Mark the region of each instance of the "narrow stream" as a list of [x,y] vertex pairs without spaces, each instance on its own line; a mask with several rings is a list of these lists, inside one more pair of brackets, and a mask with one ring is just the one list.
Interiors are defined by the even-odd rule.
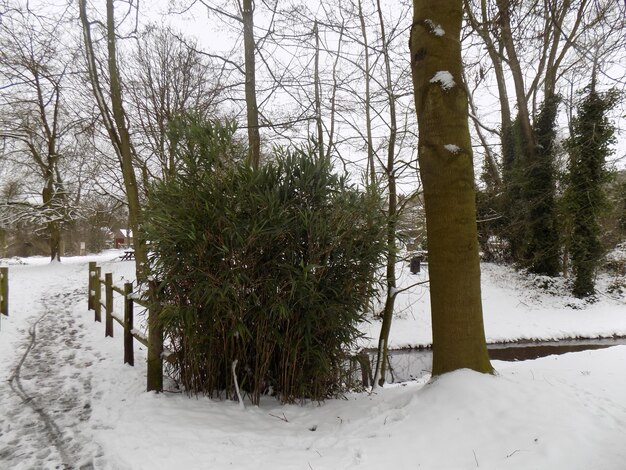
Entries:
[[[511,361],[518,361],[529,360],[547,356],[605,348],[618,345],[626,345],[626,338],[610,338],[608,339],[591,339],[569,340],[542,342],[528,342],[493,344],[488,345],[489,355],[492,360]],[[405,350],[393,350],[389,352],[390,373],[387,377],[387,382],[401,382],[417,379],[430,373],[432,365],[432,349],[407,349]],[[376,358],[376,352],[369,349],[366,353],[373,368]]]

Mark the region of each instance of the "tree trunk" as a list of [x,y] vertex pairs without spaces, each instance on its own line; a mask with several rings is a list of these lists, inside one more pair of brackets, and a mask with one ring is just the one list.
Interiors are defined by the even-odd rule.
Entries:
[[98,74],[98,67],[91,36],[90,22],[87,16],[86,0],[79,0],[80,17],[85,45],[85,49],[90,83],[104,124],[119,161],[122,173],[129,211],[129,226],[133,232],[137,280],[141,283],[147,279],[148,271],[147,252],[144,238],[141,227],[141,207],[133,160],[134,150],[131,142],[123,106],[121,86],[117,64],[116,49],[116,41],[113,0],[106,0],[107,14],[107,62],[109,73],[109,87],[111,107],[107,104]]
[[148,269],[147,251],[140,223],[141,215],[141,207],[139,194],[133,162],[133,151],[123,106],[121,85],[117,65],[115,28],[113,0],[107,0],[107,31],[108,63],[112,113],[119,136],[120,148],[120,161],[127,198],[129,213],[129,225],[133,233],[137,278],[139,282],[143,282],[147,279]]
[[387,101],[389,105],[389,113],[390,123],[389,138],[387,150],[387,163],[385,169],[388,187],[387,245],[388,249],[386,272],[387,295],[384,310],[378,349],[378,358],[376,366],[376,376],[380,371],[379,386],[384,384],[387,365],[388,341],[394,311],[396,295],[396,276],[395,272],[397,256],[396,247],[397,205],[398,207],[395,167],[395,148],[397,137],[396,99],[394,95],[391,71],[391,66],[383,16],[379,0],[377,0],[377,5],[381,36],[381,46],[385,70]]
[[358,12],[364,44],[365,80],[365,110],[367,149],[367,167],[370,180],[370,184],[374,185],[376,182],[373,144],[371,110],[371,103],[370,80],[371,82],[369,55],[369,47],[364,15],[362,7],[362,1],[358,0]]
[[315,47],[314,72],[314,88],[315,86],[314,94],[316,118],[318,152],[320,160],[324,160],[324,140],[321,107],[321,86],[319,70],[320,46],[318,24],[316,19],[314,23]]
[[513,79],[518,109],[518,116],[524,143],[524,149],[526,160],[533,161],[536,148],[536,139],[532,127],[527,102],[524,84],[524,76],[522,72],[512,35],[511,30],[509,10],[510,4],[510,0],[497,0],[500,17],[501,40],[508,57],[508,63]]
[[[483,40],[493,66],[497,84],[500,107],[501,121],[501,129],[502,155],[507,153],[505,147],[510,139],[503,137],[510,134],[511,130],[511,114],[505,75],[501,58],[502,56],[501,52],[497,50],[496,45],[491,38],[488,26],[489,22],[486,0],[481,0],[480,4],[481,14],[480,22],[473,14],[471,4],[469,0],[465,0],[465,8],[468,20],[473,29],[478,33]],[[502,182],[495,159],[492,156],[487,162],[491,178],[495,182],[497,189],[501,186]],[[487,156],[489,156],[489,150],[486,144],[483,143]],[[471,112],[476,115],[475,109]]]
[[249,162],[254,168],[258,168],[260,161],[260,135],[259,128],[258,109],[256,97],[255,56],[254,23],[254,0],[243,0],[243,6],[241,11],[244,29],[245,82],[245,92],[247,112],[247,119],[249,146]]
[[0,258],[3,258],[7,256],[7,231],[4,229],[0,227]]
[[416,109],[418,118],[420,175],[423,183],[427,230],[433,339],[433,377],[462,367],[488,373],[492,371],[487,351],[483,326],[475,201],[473,158],[468,122],[467,93],[463,86],[460,36],[462,16],[462,0],[441,0],[437,2],[414,0],[414,15],[410,41],[411,61]]
[[50,261],[60,261],[60,243],[61,239],[59,223],[53,210],[52,206],[54,202],[54,195],[53,182],[49,180],[42,192],[42,198],[43,206],[51,210],[51,216],[56,219],[47,223],[47,227],[49,239]]
[[337,73],[344,31],[344,26],[342,23],[337,44],[337,49],[332,71],[333,86],[331,94],[330,118],[330,126],[328,142],[326,153],[326,159],[330,161],[332,152],[334,145],[336,113],[336,101],[338,85]]

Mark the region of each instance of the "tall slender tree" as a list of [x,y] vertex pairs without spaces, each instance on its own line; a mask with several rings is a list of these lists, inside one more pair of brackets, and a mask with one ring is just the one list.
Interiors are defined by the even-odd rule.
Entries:
[[423,184],[427,227],[433,339],[433,376],[463,368],[489,373],[492,369],[487,352],[482,315],[478,245],[477,236],[473,158],[468,122],[468,104],[467,91],[463,85],[460,35],[463,12],[463,0],[442,0],[435,2],[424,0],[413,0],[414,13],[410,39],[410,48],[416,109],[418,118],[420,172]]
[[389,136],[387,144],[387,160],[384,166],[388,194],[387,231],[386,285],[387,289],[378,348],[378,358],[376,366],[376,376],[380,370],[380,385],[384,384],[388,350],[388,342],[397,292],[396,268],[397,254],[396,240],[397,236],[398,200],[397,190],[395,161],[396,157],[397,127],[396,102],[392,80],[391,61],[389,51],[389,44],[386,32],[384,19],[380,0],[376,0],[376,5],[380,27],[381,52],[385,68],[385,80],[389,113]]
[[[136,152],[130,136],[129,127],[122,96],[122,85],[118,68],[117,41],[114,6],[113,0],[106,0],[106,24],[104,33],[107,46],[106,58],[108,77],[103,79],[95,49],[92,31],[92,22],[88,16],[86,0],[79,0],[79,9],[85,50],[88,75],[93,94],[96,100],[102,121],[117,156],[122,173],[129,214],[129,225],[133,233],[135,253],[137,278],[140,282],[146,280],[148,267],[146,246],[141,231],[141,208],[140,195],[135,172],[134,160]],[[108,92],[103,88],[103,83],[108,82]]]
[[254,35],[254,16],[255,4],[254,0],[243,0],[243,4],[239,4],[243,24],[244,38],[245,74],[245,91],[247,111],[247,119],[249,146],[249,159],[250,163],[254,168],[258,168],[260,161],[260,145],[259,116],[256,93],[256,70],[255,61],[256,47]]
[[[136,151],[130,136],[129,127],[122,94],[122,85],[118,66],[117,47],[117,37],[114,6],[114,0],[106,0],[106,25],[104,31],[107,46],[106,59],[108,75],[108,96],[104,91],[92,36],[92,22],[88,19],[86,0],[78,0],[87,64],[87,69],[93,93],[103,122],[119,161],[123,177],[129,213],[129,225],[133,232],[136,266],[136,274],[138,282],[147,282],[149,270],[146,243],[141,223],[142,209],[134,162],[136,155]],[[157,309],[150,311],[148,322],[148,359],[150,373],[147,378],[148,390],[162,390],[162,368],[155,365],[161,364],[162,332],[157,319]]]

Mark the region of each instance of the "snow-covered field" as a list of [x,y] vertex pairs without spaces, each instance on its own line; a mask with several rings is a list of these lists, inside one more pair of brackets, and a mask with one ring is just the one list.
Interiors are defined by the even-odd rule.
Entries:
[[[372,393],[350,394],[346,399],[282,407],[270,397],[258,407],[239,408],[235,403],[188,397],[178,393],[145,393],[145,350],[136,351],[136,368],[123,365],[121,330],[117,329],[115,338],[104,338],[104,328],[86,308],[87,260],[98,260],[104,272],[113,271],[116,284],[133,278],[134,263],[117,261],[118,251],[96,256],[64,259],[63,263],[49,264],[45,258],[0,261],[10,265],[10,316],[0,319],[0,469],[296,469],[589,469],[626,469],[626,345],[515,363],[494,362],[498,375],[486,376],[466,371],[455,372],[430,383],[421,381],[389,386]],[[563,294],[558,285],[544,291],[509,269],[493,265],[483,265],[483,289],[486,330],[489,341],[626,335],[626,298],[605,292],[610,279],[601,279],[601,295],[595,304],[584,304]],[[429,344],[428,292],[419,286],[399,298],[400,315],[391,329],[393,346]],[[364,326],[376,338],[379,325]],[[407,274],[403,285],[421,279]]]

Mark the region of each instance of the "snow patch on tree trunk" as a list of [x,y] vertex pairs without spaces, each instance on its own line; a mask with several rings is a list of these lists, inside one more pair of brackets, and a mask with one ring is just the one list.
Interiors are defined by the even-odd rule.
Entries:
[[453,154],[456,154],[461,152],[461,148],[458,146],[454,144],[445,144],[444,147],[447,151]]
[[455,86],[456,84],[453,77],[451,73],[447,71],[439,71],[431,78],[430,83],[439,83],[442,89],[449,90]]
[[430,29],[430,32],[436,36],[441,37],[445,35],[445,31],[441,26],[440,24],[436,23],[430,19],[425,19],[424,22]]

